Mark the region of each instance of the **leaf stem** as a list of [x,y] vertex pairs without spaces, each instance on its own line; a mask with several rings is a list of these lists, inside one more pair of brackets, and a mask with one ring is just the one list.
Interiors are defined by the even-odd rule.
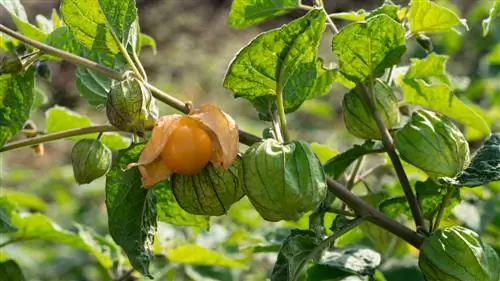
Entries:
[[431,231],[437,230],[443,217],[446,206],[449,202],[452,196],[455,191],[456,187],[451,185],[448,185],[447,188],[447,192],[443,198],[442,202],[439,209],[437,216],[431,229]]
[[44,52],[44,53],[56,56],[73,64],[77,65],[94,70],[105,76],[112,78],[112,79],[120,81],[125,79],[125,75],[105,66],[99,64],[93,61],[87,59],[59,49],[53,47],[48,45],[29,38],[22,35],[12,30],[1,24],[0,25],[0,31],[24,43],[32,46]]
[[395,148],[394,142],[378,111],[376,110],[373,98],[374,93],[373,88],[373,79],[370,79],[370,87],[368,90],[363,84],[357,84],[361,91],[362,96],[368,105],[370,111],[377,124],[382,136],[382,142],[384,145],[393,165],[411,209],[412,214],[417,230],[421,230],[427,233],[427,228],[424,221],[420,208],[407,176]]
[[355,165],[347,183],[346,182],[346,187],[348,190],[352,190],[352,188],[353,188],[358,174],[361,169],[362,166],[364,161],[364,156],[361,156],[357,161]]
[[283,140],[286,144],[290,139],[288,128],[287,124],[285,111],[284,106],[283,94],[281,86],[278,86],[277,93],[277,100],[276,98],[277,105],[277,111],[281,129]]
[[37,144],[54,141],[65,138],[82,135],[105,132],[113,132],[120,131],[119,129],[110,125],[95,125],[91,126],[52,133],[32,138],[8,143],[0,149],[0,152],[3,152]]
[[132,57],[136,65],[145,81],[147,81],[148,80],[146,71],[145,70],[138,56],[134,50],[132,53]]

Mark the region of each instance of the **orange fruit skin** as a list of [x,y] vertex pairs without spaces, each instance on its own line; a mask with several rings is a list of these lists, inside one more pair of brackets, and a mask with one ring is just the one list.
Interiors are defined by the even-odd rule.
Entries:
[[195,175],[208,164],[212,156],[213,148],[211,139],[205,130],[201,127],[199,123],[189,118],[184,117],[179,122],[175,129],[171,133],[163,150],[161,156],[163,161],[168,168],[175,173],[183,175]]

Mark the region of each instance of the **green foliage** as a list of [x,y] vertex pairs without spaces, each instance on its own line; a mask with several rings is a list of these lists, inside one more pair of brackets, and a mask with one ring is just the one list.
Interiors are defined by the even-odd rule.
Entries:
[[[93,124],[88,117],[79,114],[63,107],[56,106],[46,111],[46,131],[49,133],[53,133],[71,129],[75,129],[89,126]],[[104,133],[101,138],[101,142],[109,148],[115,150],[123,149],[128,147],[130,140],[115,133]],[[83,139],[95,139],[99,135],[95,133],[93,134],[82,135],[71,137],[71,139],[75,141]]]
[[0,262],[0,280],[5,281],[24,281],[26,280],[19,265],[13,260],[6,260],[8,261]]
[[344,27],[333,39],[333,52],[337,55],[341,73],[352,81],[357,82],[362,82],[371,77],[378,77],[384,74],[385,69],[399,63],[402,55],[406,51],[404,36],[405,31],[401,25],[386,15],[382,14],[370,19],[364,22],[352,23]]
[[497,168],[500,162],[500,134],[496,133],[490,136],[484,143],[482,147],[477,150],[473,156],[468,167],[454,178],[452,179],[446,178],[442,179],[443,181],[454,185],[461,186],[473,187],[486,184],[491,182],[500,180],[500,175]]
[[337,178],[355,161],[360,157],[364,155],[370,154],[379,151],[383,148],[380,143],[375,142],[371,141],[367,141],[360,145],[355,145],[351,148],[337,155],[329,160],[325,163],[323,168],[326,175],[333,178]]
[[422,32],[427,33],[432,33],[449,31],[451,29],[460,24],[468,28],[465,20],[461,20],[455,13],[447,8],[428,0],[412,0],[410,3],[410,9],[408,17],[411,33],[417,34]]
[[35,85],[35,71],[33,67],[31,67],[26,72],[13,75],[13,74],[0,75],[0,148],[4,145],[6,141],[11,138],[19,132],[24,124],[29,118],[33,101]]
[[139,171],[135,168],[127,170],[123,170],[129,163],[137,161],[138,157],[144,146],[142,145],[133,145],[129,148],[124,150],[120,150],[106,178],[106,205],[108,212],[108,217],[109,231],[115,242],[123,248],[134,268],[146,276],[150,276],[149,265],[153,258],[152,247],[157,225],[156,219],[157,213],[155,196],[152,190],[144,189],[141,184]]
[[245,28],[259,23],[276,16],[284,14],[293,9],[299,8],[299,1],[295,0],[275,0],[271,1],[259,0],[235,0],[232,4],[228,20],[229,25],[235,28]]
[[245,269],[248,267],[246,265],[240,262],[222,255],[216,252],[210,250],[198,245],[194,244],[185,244],[168,250],[168,259],[172,262],[181,264],[202,265],[223,267]]
[[153,187],[153,190],[157,200],[157,211],[158,215],[157,220],[174,225],[181,226],[191,226],[198,227],[204,229],[209,229],[209,217],[205,216],[194,215],[187,212],[182,209],[177,202],[173,193],[170,182],[164,181],[157,184]]
[[288,144],[283,145],[272,139],[267,139],[260,143],[256,143],[245,152],[240,172],[246,194],[256,209],[263,218],[269,221],[290,220],[297,220],[306,212],[311,211],[318,206],[325,196],[326,190],[325,177],[320,163],[309,145],[302,141],[293,141]]
[[449,281],[498,280],[500,277],[500,260],[498,256],[492,248],[482,241],[478,234],[468,229],[458,226],[438,230],[426,240],[422,246],[419,261],[419,265],[426,279],[430,281]]
[[494,19],[500,15],[500,0],[492,0],[492,6],[489,12],[489,14],[487,18],[483,20],[482,24],[483,32],[483,36],[486,36],[489,32],[490,27],[491,23]]
[[26,12],[24,8],[19,0],[0,0],[0,5],[4,7],[8,11],[10,15],[12,20],[20,32],[22,34],[30,38],[34,39],[38,41],[42,41],[46,38],[46,34],[39,29],[35,26],[29,23],[28,18]]

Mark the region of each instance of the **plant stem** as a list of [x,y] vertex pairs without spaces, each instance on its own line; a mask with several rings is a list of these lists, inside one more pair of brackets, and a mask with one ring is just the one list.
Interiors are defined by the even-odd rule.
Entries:
[[393,140],[378,111],[376,110],[373,98],[373,80],[370,78],[370,88],[368,89],[363,85],[359,84],[358,87],[360,88],[362,96],[367,104],[372,115],[376,122],[381,134],[383,143],[390,158],[409,204],[416,226],[417,230],[421,230],[427,233],[427,228],[424,221],[419,205],[413,192],[409,181],[395,148]]
[[146,81],[148,80],[146,71],[145,70],[138,56],[135,51],[133,52],[132,53],[132,57],[143,78],[144,78],[144,81]]
[[431,229],[431,231],[437,230],[443,217],[446,206],[449,202],[452,196],[455,191],[456,187],[454,186],[449,185],[448,187],[447,185],[447,192],[444,197],[440,206],[437,216]]
[[357,161],[350,176],[348,181],[346,185],[346,187],[348,190],[352,190],[352,188],[353,188],[358,174],[363,164],[364,158],[364,156],[361,156]]
[[49,142],[65,138],[82,135],[95,133],[120,131],[119,129],[110,125],[95,125],[86,127],[68,130],[50,134],[43,135],[41,136],[23,140],[11,142],[0,148],[0,152],[3,152],[15,149],[47,142]]
[[346,203],[351,208],[356,212],[356,214],[377,225],[403,239],[415,247],[419,249],[424,240],[424,237],[404,225],[399,223],[373,207],[357,196],[348,190],[341,184],[335,180],[327,179],[327,184],[330,192]]
[[105,66],[99,64],[95,62],[68,52],[60,50],[56,48],[26,37],[12,30],[1,24],[0,25],[0,31],[10,36],[19,40],[24,43],[32,46],[44,52],[44,53],[56,56],[73,64],[77,65],[94,70],[98,72],[103,75],[119,81],[120,81],[126,78],[123,74]]
[[284,106],[283,96],[282,87],[278,85],[277,94],[277,101],[276,99],[277,105],[278,116],[280,123],[280,124],[283,140],[286,144],[290,139],[288,128],[287,124],[285,111]]
[[329,213],[333,213],[334,214],[347,216],[352,217],[356,217],[356,214],[353,213],[344,209],[341,209],[330,207],[325,210],[325,211]]

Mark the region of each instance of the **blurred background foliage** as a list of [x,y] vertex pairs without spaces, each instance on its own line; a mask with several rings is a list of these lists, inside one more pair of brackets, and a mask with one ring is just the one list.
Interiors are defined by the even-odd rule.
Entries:
[[[74,181],[70,161],[71,140],[45,144],[45,155],[36,157],[29,148],[0,154],[0,194],[16,204],[27,213],[43,213],[63,229],[97,237],[95,248],[105,253],[112,263],[104,257],[96,258],[88,248],[75,246],[71,239],[62,241],[59,228],[50,224],[34,227],[47,234],[44,239],[30,239],[29,234],[0,248],[0,260],[9,257],[18,262],[28,280],[139,280],[139,276],[129,271],[121,253],[107,236],[107,225],[104,201],[104,177],[88,185],[78,186]],[[253,108],[245,100],[235,99],[221,85],[227,67],[236,52],[260,32],[276,27],[304,13],[296,12],[247,30],[232,30],[226,23],[231,0],[137,0],[142,31],[156,39],[156,55],[150,47],[143,52],[142,59],[152,82],[182,100],[191,100],[195,104],[216,103],[235,118],[240,127],[259,135],[266,124],[260,121]],[[268,277],[280,245],[292,228],[307,228],[307,216],[297,222],[268,223],[261,219],[244,198],[231,209],[228,216],[211,218],[209,228],[181,227],[160,223],[155,252],[157,256],[152,269],[156,280],[263,280]],[[461,35],[451,32],[432,37],[436,53],[450,55],[447,70],[454,80],[455,92],[458,96],[477,105],[495,132],[500,129],[500,22],[493,23],[489,35],[482,37],[481,22],[487,15],[489,8],[488,1],[440,1],[468,20],[470,31]],[[340,101],[346,89],[335,85],[329,95],[306,102],[299,111],[288,116],[293,137],[317,143],[313,146],[321,159],[326,160],[359,141],[348,134],[344,127],[341,115]],[[424,281],[416,266],[418,252],[382,229],[367,223],[338,240],[337,245],[364,244],[380,252],[382,259],[380,270],[387,280]],[[442,225],[463,224],[481,234],[496,250],[500,252],[500,182],[488,186],[462,190],[462,199]],[[50,64],[52,79],[38,84],[45,94],[33,116],[33,121],[43,130],[46,110],[56,105],[66,107],[90,117],[94,123],[105,123],[104,110],[88,105],[80,96],[75,86],[75,67],[63,62]],[[367,174],[354,188],[355,192],[374,204],[387,197],[402,194],[386,158],[368,156],[360,175]],[[37,14],[48,16],[60,3],[55,0],[24,0],[24,4],[32,23],[37,21]],[[379,5],[379,1],[325,1],[329,12],[338,12],[372,8]],[[327,64],[335,64],[335,58],[330,50],[331,34],[324,36],[320,54]],[[409,63],[409,57],[425,57],[425,51],[412,39],[402,65]],[[414,181],[425,180],[424,174],[408,166],[408,172]],[[473,151],[481,142],[472,131],[467,133]],[[0,7],[0,23],[13,27],[9,17]],[[163,105],[161,115],[174,111]],[[399,216],[399,220],[412,224],[407,218]],[[332,214],[327,220],[326,226],[334,220]]]

